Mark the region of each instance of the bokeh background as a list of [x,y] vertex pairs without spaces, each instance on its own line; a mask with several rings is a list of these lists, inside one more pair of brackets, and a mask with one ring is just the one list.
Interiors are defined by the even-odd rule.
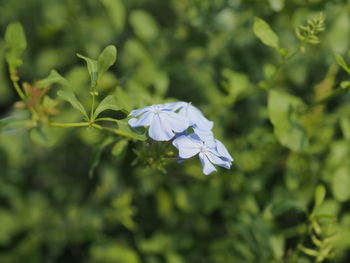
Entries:
[[[215,122],[214,133],[227,147],[236,160],[231,170],[220,169],[209,177],[202,174],[199,161],[194,159],[181,164],[174,162],[164,166],[165,172],[137,161],[137,149],[144,147],[142,142],[130,142],[122,152],[112,151],[113,145],[100,149],[107,134],[87,128],[52,129],[46,139],[40,139],[24,128],[0,132],[0,263],[25,262],[86,262],[155,263],[210,262],[221,263],[316,262],[314,258],[297,249],[300,244],[316,251],[320,251],[311,239],[309,217],[314,205],[315,188],[319,185],[325,185],[326,199],[316,212],[332,219],[331,227],[337,238],[330,241],[334,256],[324,262],[350,262],[350,159],[350,95],[345,93],[330,100],[304,114],[304,126],[309,144],[304,150],[293,146],[298,143],[292,135],[281,140],[270,120],[269,93],[258,85],[280,61],[278,54],[255,37],[252,28],[255,15],[267,21],[279,36],[282,47],[293,50],[300,44],[294,29],[319,12],[324,12],[326,29],[320,36],[321,44],[306,46],[306,51],[293,58],[279,74],[273,87],[296,97],[308,106],[328,95],[350,76],[336,64],[335,53],[340,54],[348,61],[350,26],[350,1],[338,0],[139,0],[0,0],[0,118],[14,114],[22,116],[24,112],[13,107],[18,98],[10,82],[4,56],[5,49],[4,32],[9,23],[19,21],[24,27],[28,43],[20,73],[22,82],[34,82],[47,76],[51,69],[56,69],[72,83],[73,90],[84,103],[89,104],[89,77],[84,63],[76,57],[76,52],[95,58],[105,46],[112,44],[118,47],[118,61],[100,82],[100,94],[119,93],[129,110],[170,99],[190,101]],[[75,121],[80,117],[65,104],[60,104],[58,120]],[[48,94],[54,98],[58,87],[54,87]],[[322,239],[327,231],[322,224],[322,234],[316,236]],[[88,175],[92,165],[95,171],[92,177]]]

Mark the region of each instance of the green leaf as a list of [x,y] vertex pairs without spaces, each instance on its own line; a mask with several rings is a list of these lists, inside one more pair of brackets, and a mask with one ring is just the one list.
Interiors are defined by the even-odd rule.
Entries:
[[57,95],[64,100],[68,102],[72,105],[72,107],[76,109],[80,112],[81,112],[85,119],[87,120],[89,119],[86,111],[82,104],[79,101],[76,97],[74,93],[70,91],[65,91],[62,90],[58,91]]
[[117,58],[117,50],[115,46],[111,45],[109,45],[103,50],[99,56],[97,61],[98,75],[98,79],[100,79],[103,75],[115,62]]
[[93,87],[93,88],[97,86],[98,74],[98,64],[97,60],[92,59],[84,56],[80,54],[77,54],[78,57],[86,61],[87,66],[91,81],[91,87]]
[[118,126],[119,127],[118,130],[119,134],[129,138],[131,139],[143,141],[147,140],[147,138],[144,130],[142,128],[142,132],[138,129],[131,128],[127,121],[127,119],[123,119],[125,120],[117,120]]
[[268,111],[270,120],[274,127],[274,132],[279,142],[290,149],[299,152],[301,152],[308,148],[309,143],[307,135],[305,130],[298,119],[297,111],[304,106],[303,102],[298,98],[289,94],[279,91],[273,91],[273,90],[269,92],[268,103]]
[[332,177],[332,191],[334,196],[336,200],[343,202],[349,200],[350,198],[350,186],[349,188],[350,182],[350,169],[348,166],[344,165],[337,169]]
[[121,140],[119,141],[113,146],[112,153],[114,156],[118,156],[119,155],[125,150],[128,145],[128,141],[126,140]]
[[105,148],[112,143],[114,139],[112,137],[108,137],[94,149],[91,164],[89,170],[89,177],[91,178],[94,174],[95,169],[96,169],[100,162],[101,158],[101,156]]
[[18,130],[23,129],[31,128],[35,126],[36,124],[32,120],[26,119],[20,119],[13,117],[6,117],[8,118],[0,119],[0,132],[6,132]]
[[124,27],[126,15],[126,11],[124,6],[121,0],[101,0],[101,1],[105,7],[108,13],[113,25],[118,32],[122,31]]
[[130,23],[136,35],[140,38],[144,40],[150,41],[154,39],[158,36],[159,32],[159,29],[157,24],[153,17],[147,12],[142,10],[135,10],[131,12],[130,17]]
[[8,50],[7,49],[6,59],[10,67],[10,70],[12,74],[18,66],[19,67],[22,63],[22,60],[20,58],[27,45],[26,37],[23,28],[21,24],[17,22],[13,23],[11,23],[7,28],[5,34],[5,39]]
[[325,198],[326,194],[326,190],[324,186],[323,185],[319,185],[316,187],[315,194],[315,207],[319,207],[323,202]]
[[343,57],[338,54],[335,55],[336,59],[336,60],[339,66],[341,66],[349,75],[350,73],[350,69],[343,58]]
[[293,209],[299,211],[307,213],[306,212],[306,207],[301,203],[297,201],[293,200],[286,200],[272,206],[271,210],[271,214],[275,217],[281,215],[286,212]]
[[53,84],[59,84],[63,86],[68,86],[70,85],[68,81],[55,70],[51,70],[49,75],[45,78],[39,81],[40,88],[41,87],[45,87],[49,86]]
[[119,105],[118,106],[118,102],[116,99],[115,95],[110,95],[106,97],[105,97],[97,107],[94,113],[93,118],[94,119],[102,112],[106,110],[113,110],[117,111],[121,109]]
[[268,23],[267,23],[259,17],[255,17],[254,20],[253,30],[255,35],[266,45],[274,48],[278,50],[280,49],[279,44],[279,39],[275,32],[272,30]]

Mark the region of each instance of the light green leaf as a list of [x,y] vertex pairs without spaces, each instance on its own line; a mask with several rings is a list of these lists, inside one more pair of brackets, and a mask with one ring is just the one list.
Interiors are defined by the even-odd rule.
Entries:
[[92,59],[87,57],[80,54],[77,54],[78,57],[86,61],[87,66],[91,81],[91,87],[96,87],[98,78],[98,64],[97,60]]
[[21,24],[17,22],[13,23],[11,23],[7,28],[5,34],[5,39],[8,50],[7,49],[6,59],[10,67],[11,74],[12,73],[13,73],[15,69],[21,65],[22,64],[22,60],[20,58],[27,45],[26,37],[23,28]]
[[147,138],[144,131],[142,132],[139,131],[141,130],[135,129],[130,127],[126,119],[122,120],[119,120],[117,121],[119,129],[118,130],[118,131],[120,135],[125,135],[123,136],[128,137],[131,139],[143,141],[145,141]]
[[147,12],[142,10],[134,10],[130,15],[130,23],[136,35],[141,39],[149,41],[154,39],[158,36],[159,32],[159,29],[157,24],[153,17]]
[[343,58],[343,57],[338,54],[335,55],[336,59],[336,60],[339,66],[341,66],[349,75],[350,73],[350,69]]
[[119,141],[113,146],[112,153],[114,156],[117,156],[121,154],[126,148],[128,144],[128,141],[126,140],[121,140]]
[[315,194],[315,207],[319,207],[323,202],[325,198],[326,194],[326,190],[324,186],[323,185],[319,185],[316,187]]
[[278,50],[280,49],[279,44],[279,39],[275,32],[272,30],[268,23],[267,23],[259,17],[255,17],[254,20],[253,30],[255,35],[266,45],[274,48]]
[[307,135],[305,130],[298,119],[297,111],[304,106],[303,102],[298,98],[289,94],[279,91],[275,91],[273,90],[269,92],[268,103],[268,111],[270,120],[274,127],[274,132],[279,142],[283,145],[294,151],[301,152],[308,148],[309,143]]
[[117,111],[121,109],[119,105],[118,106],[118,102],[116,99],[115,95],[110,95],[106,97],[105,97],[97,107],[94,113],[93,117],[94,119],[102,112],[106,110],[113,110]]
[[40,88],[41,87],[46,87],[56,83],[61,85],[64,86],[68,86],[70,85],[68,81],[55,70],[51,70],[49,75],[45,78],[39,81]]
[[21,129],[25,129],[34,127],[36,124],[32,120],[26,119],[20,119],[13,117],[6,117],[8,118],[0,119],[0,132],[5,132],[17,130]]
[[335,198],[337,200],[342,202],[350,199],[350,186],[349,188],[350,182],[350,169],[348,166],[344,165],[337,169],[332,177],[332,191]]
[[113,25],[118,32],[122,31],[124,27],[126,15],[126,11],[124,6],[121,0],[101,0],[101,1],[105,7],[108,13]]
[[98,79],[100,79],[105,72],[115,63],[117,56],[117,50],[115,46],[111,45],[109,45],[103,50],[99,56],[97,61],[98,75]]
[[64,100],[68,102],[72,105],[72,107],[76,109],[80,112],[81,112],[85,119],[89,119],[86,111],[82,104],[79,101],[76,97],[74,93],[70,91],[65,91],[61,90],[59,91],[58,91],[57,95]]

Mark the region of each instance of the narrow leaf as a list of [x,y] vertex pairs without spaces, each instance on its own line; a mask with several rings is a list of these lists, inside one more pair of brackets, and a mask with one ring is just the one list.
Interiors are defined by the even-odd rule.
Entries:
[[94,113],[94,118],[95,118],[102,112],[106,110],[114,110],[116,111],[121,109],[117,102],[115,95],[110,95],[106,97],[105,97],[97,107]]
[[255,17],[254,20],[253,30],[255,35],[266,45],[274,48],[278,50],[279,50],[279,39],[275,32],[272,30],[268,23],[267,23],[259,17]]
[[55,70],[51,70],[49,75],[45,78],[39,81],[40,88],[41,87],[45,87],[49,86],[53,84],[59,84],[63,86],[68,86],[70,85],[68,81]]
[[325,198],[326,194],[326,190],[324,186],[323,185],[319,185],[316,187],[315,194],[315,207],[319,207],[323,202]]
[[86,61],[87,66],[91,81],[91,87],[96,87],[98,78],[98,62],[95,60],[87,57],[80,54],[77,54],[78,57]]
[[109,45],[102,51],[98,58],[97,64],[98,72],[98,79],[100,79],[105,72],[114,64],[117,58],[117,50],[115,46],[111,45]]
[[350,69],[343,58],[343,57],[338,54],[335,55],[336,59],[336,60],[339,66],[341,66],[349,75],[350,73]]
[[59,90],[61,91],[58,91],[57,95],[64,100],[68,102],[72,105],[72,107],[76,109],[80,112],[81,112],[85,119],[88,119],[88,115],[87,115],[86,111],[83,106],[76,97],[74,93],[70,91],[65,91]]

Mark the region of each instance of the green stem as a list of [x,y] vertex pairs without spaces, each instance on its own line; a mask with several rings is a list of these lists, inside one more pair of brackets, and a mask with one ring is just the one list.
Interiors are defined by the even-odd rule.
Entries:
[[93,92],[91,92],[92,98],[92,102],[90,116],[90,121],[92,121],[94,116],[93,117],[94,113],[95,101],[95,93]]
[[305,111],[311,110],[312,109],[317,106],[321,104],[323,104],[328,101],[348,90],[350,88],[339,88],[335,90],[334,91],[333,93],[318,101],[314,103],[305,109]]
[[89,126],[92,125],[88,122],[84,122],[70,123],[61,123],[53,122],[49,122],[49,125],[53,127],[80,127]]
[[94,122],[105,121],[116,122],[118,121],[112,118],[105,117],[103,118],[99,118],[94,120]]
[[21,99],[25,101],[26,100],[26,96],[25,95],[21,89],[19,85],[17,79],[17,77],[13,72],[10,76],[10,78],[16,91]]

